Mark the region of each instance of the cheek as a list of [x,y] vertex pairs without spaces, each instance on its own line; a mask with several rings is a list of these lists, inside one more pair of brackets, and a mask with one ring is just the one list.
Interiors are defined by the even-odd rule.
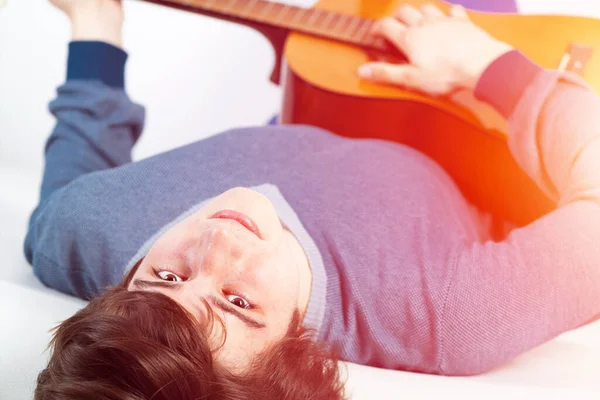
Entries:
[[146,256],[153,259],[168,259],[180,257],[189,245],[186,243],[185,236],[181,230],[178,229],[169,231],[162,236],[153,244]]
[[295,270],[287,266],[277,266],[265,283],[270,301],[273,308],[274,313],[286,320],[288,319],[288,313],[297,306],[299,294],[299,278]]
[[297,272],[291,264],[290,260],[280,258],[270,258],[267,260],[259,261],[256,265],[263,266],[254,269],[248,277],[256,287],[264,288],[268,297],[276,299],[283,299],[286,297],[293,297],[298,280]]

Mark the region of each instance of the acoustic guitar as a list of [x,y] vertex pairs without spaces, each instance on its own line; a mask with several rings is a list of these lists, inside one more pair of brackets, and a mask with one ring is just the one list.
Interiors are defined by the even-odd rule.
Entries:
[[[384,16],[392,14],[403,3],[419,6],[430,2],[447,11],[449,5],[440,1],[412,0],[322,0],[313,8],[303,8],[262,0],[145,0],[155,3],[244,24],[259,30],[272,42],[277,55],[277,62],[270,80],[282,84],[284,93],[280,119],[282,124],[307,124],[321,127],[343,136],[379,138],[404,143],[430,156],[450,174],[467,199],[482,209],[520,225],[524,225],[552,210],[555,205],[518,166],[509,152],[506,139],[506,121],[490,107],[474,99],[471,92],[464,91],[451,98],[434,98],[400,88],[366,82],[359,79],[356,73],[359,66],[371,59],[405,63],[405,58],[383,39],[368,34],[374,22]],[[469,12],[470,19],[493,36],[514,46],[536,62],[546,68],[568,70],[581,75],[598,92],[600,85],[600,56],[596,50],[600,48],[600,21],[591,18],[556,16],[538,16]]]

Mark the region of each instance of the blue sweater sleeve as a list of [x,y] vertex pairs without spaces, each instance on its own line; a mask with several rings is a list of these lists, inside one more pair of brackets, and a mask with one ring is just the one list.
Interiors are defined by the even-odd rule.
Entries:
[[86,174],[119,166],[131,162],[131,149],[141,134],[144,120],[144,108],[130,101],[124,90],[124,68],[127,55],[120,49],[102,42],[71,42],[69,48],[67,82],[58,88],[58,96],[49,104],[49,110],[56,118],[57,122],[45,145],[45,164],[39,202],[29,221],[29,228],[25,243],[25,252],[27,259],[31,264],[36,239],[33,227],[37,216],[51,195],[69,183]]
[[109,86],[122,89],[124,88],[124,69],[127,58],[127,54],[121,49],[107,43],[98,41],[74,41],[69,44],[69,54],[67,68],[67,81],[76,80],[99,80]]

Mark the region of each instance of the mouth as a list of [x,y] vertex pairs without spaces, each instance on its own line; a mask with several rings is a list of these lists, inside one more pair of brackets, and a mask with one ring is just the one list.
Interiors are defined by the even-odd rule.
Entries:
[[263,239],[257,226],[255,222],[246,215],[234,210],[221,210],[216,213],[209,218],[212,219],[228,219],[233,220],[237,222],[256,235],[258,238]]

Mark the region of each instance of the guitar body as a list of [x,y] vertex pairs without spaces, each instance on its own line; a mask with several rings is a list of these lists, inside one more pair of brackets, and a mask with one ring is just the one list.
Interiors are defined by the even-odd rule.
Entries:
[[[370,83],[358,79],[356,71],[360,65],[372,59],[366,51],[350,45],[291,32],[284,53],[283,80],[284,96],[280,122],[287,124],[308,124],[318,126],[344,136],[378,138],[404,143],[430,156],[450,174],[467,199],[482,209],[508,219],[519,225],[524,225],[552,210],[555,205],[518,166],[508,150],[505,131],[507,122],[488,106],[474,100],[471,93],[459,93],[461,105],[453,101],[431,98],[399,88]],[[556,70],[570,42],[576,42],[600,48],[600,21],[591,19],[555,16],[530,16],[470,13],[472,20],[497,38],[513,45],[542,66]],[[392,14],[403,2],[418,6],[431,1],[417,0],[398,1],[346,0],[323,0],[315,7],[375,19]],[[595,88],[600,87],[600,56],[594,53],[585,66],[583,77]],[[447,4],[439,2],[440,7],[447,9]]]

